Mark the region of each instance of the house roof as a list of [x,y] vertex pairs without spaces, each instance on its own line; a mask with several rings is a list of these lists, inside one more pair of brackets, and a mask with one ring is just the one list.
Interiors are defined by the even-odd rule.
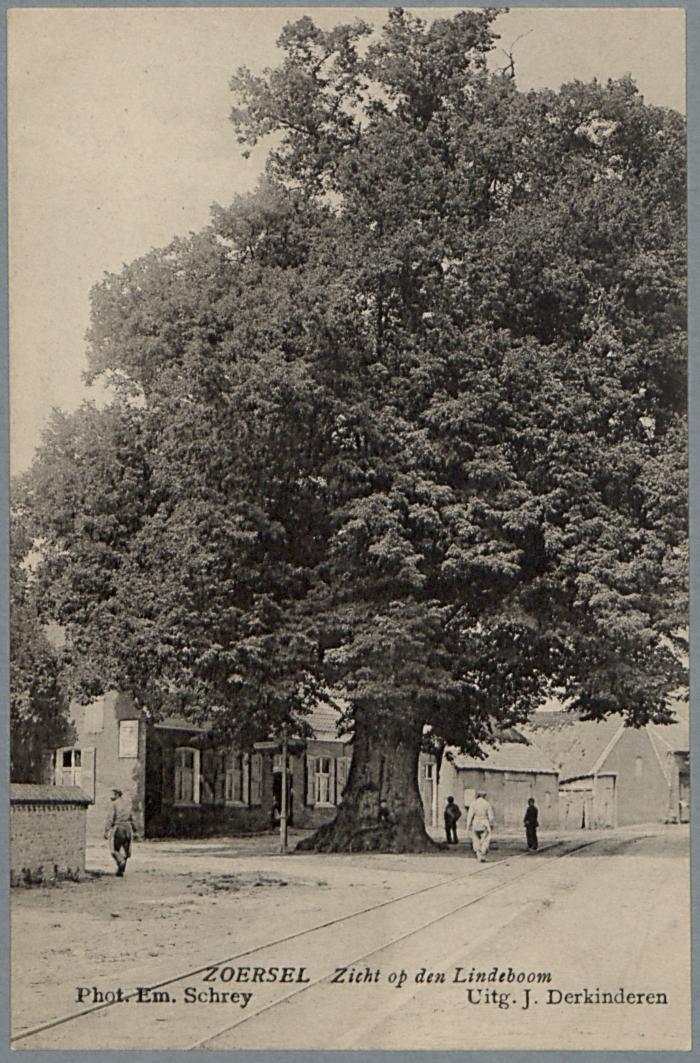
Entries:
[[[309,714],[301,717],[302,721],[312,729],[314,741],[340,741],[346,744],[352,740],[352,736],[348,734],[338,735],[338,723],[346,707],[345,703],[340,699],[334,699],[332,703],[320,702],[315,705]],[[167,716],[155,724],[156,728],[162,730],[171,730],[202,734],[206,733],[209,728],[197,724],[185,717],[175,716]]]
[[623,725],[621,717],[615,716],[599,721],[581,721],[565,712],[547,712],[532,718],[524,733],[539,745],[558,768],[561,780],[589,775],[599,770],[609,748],[614,742]]
[[[535,713],[528,726],[523,732],[545,750],[551,760],[559,767],[561,781],[593,774],[601,769],[609,749],[624,729],[624,720],[617,714],[600,721],[582,721],[564,710]],[[678,718],[678,722],[666,725],[650,724],[646,728],[658,752],[687,751],[689,747],[689,719],[687,702],[677,698],[672,701],[672,707]]]
[[669,724],[650,724],[648,729],[652,739],[660,752],[689,752],[690,738],[690,728],[689,703],[679,699],[673,702],[673,708],[677,718],[676,722]]
[[64,804],[92,804],[91,799],[79,787],[72,787],[34,784],[22,784],[12,783],[10,787],[10,803],[41,803]]
[[679,723],[668,725],[649,725],[649,734],[660,753],[671,752],[689,753],[689,728]]
[[208,728],[196,724],[192,721],[184,717],[174,716],[167,716],[154,724],[156,729],[173,730],[180,730],[198,733],[205,733]]
[[523,742],[521,733],[516,740],[504,741],[499,745],[486,751],[486,757],[481,759],[451,750],[453,764],[459,769],[472,769],[556,774],[558,770],[544,750],[528,738]]
[[336,698],[334,704],[320,703],[316,704],[309,715],[302,718],[311,727],[314,739],[318,741],[340,741],[348,744],[352,739],[352,734],[338,734],[338,724],[346,705]]

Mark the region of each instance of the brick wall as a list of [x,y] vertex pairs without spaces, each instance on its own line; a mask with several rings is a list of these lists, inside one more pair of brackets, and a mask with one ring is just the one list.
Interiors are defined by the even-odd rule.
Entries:
[[60,879],[78,879],[85,873],[86,811],[88,801],[77,788],[71,793],[65,788],[24,785],[11,785],[11,882],[12,886],[35,883],[50,883]]

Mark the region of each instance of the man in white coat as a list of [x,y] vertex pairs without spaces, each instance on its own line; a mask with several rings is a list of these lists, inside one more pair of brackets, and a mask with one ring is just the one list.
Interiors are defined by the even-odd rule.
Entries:
[[484,862],[489,848],[494,818],[493,808],[487,799],[485,792],[479,791],[469,810],[467,821],[467,830],[471,830],[473,849],[478,862]]

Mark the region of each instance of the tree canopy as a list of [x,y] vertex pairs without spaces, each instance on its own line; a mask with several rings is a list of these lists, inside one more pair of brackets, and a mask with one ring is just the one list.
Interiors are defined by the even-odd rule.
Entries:
[[73,734],[68,718],[68,702],[62,681],[60,654],[50,640],[45,626],[39,618],[34,581],[25,561],[31,556],[31,538],[19,520],[13,519],[11,529],[10,578],[10,766],[12,782],[44,782],[44,754],[48,748],[68,743]]
[[[324,32],[306,17],[285,27],[280,66],[256,76],[243,69],[233,77],[233,126],[242,149],[271,136],[266,173],[257,192],[213,210],[211,225],[108,276],[94,289],[89,349],[90,375],[112,383],[114,402],[55,419],[19,496],[42,542],[43,607],[66,628],[73,685],[88,694],[115,684],[158,712],[171,707],[208,717],[237,740],[249,740],[303,709],[309,692],[327,686],[344,691],[357,748],[340,822],[319,844],[421,845],[415,766],[423,726],[473,752],[554,691],[589,719],[619,711],[635,724],[667,717],[666,695],[684,679],[678,649],[685,623],[685,128],[680,114],[645,104],[630,79],[521,92],[514,77],[488,69],[495,9],[426,22],[396,8],[378,38],[360,21]],[[395,810],[393,825],[373,828],[380,792]]]

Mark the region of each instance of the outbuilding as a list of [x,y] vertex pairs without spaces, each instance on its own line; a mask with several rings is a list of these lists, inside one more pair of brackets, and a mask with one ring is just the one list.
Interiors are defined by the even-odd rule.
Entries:
[[[487,750],[483,759],[467,755],[448,747],[443,754],[438,777],[438,816],[441,816],[448,796],[453,796],[462,809],[464,818],[478,791],[485,791],[494,810],[496,827],[520,830],[529,797],[533,797],[538,807],[540,825],[544,830],[558,827],[558,771],[543,751],[517,731],[511,731],[493,748]],[[433,814],[433,826],[441,825]]]
[[[674,750],[663,746],[661,736],[669,728],[649,725],[639,728],[629,727],[618,714],[599,721],[581,721],[566,711],[535,713],[528,732],[546,752],[559,770],[559,801],[561,826],[565,829],[602,828],[664,821],[674,805],[679,808],[682,773],[682,754],[676,766]],[[674,778],[678,797],[673,796]]]

